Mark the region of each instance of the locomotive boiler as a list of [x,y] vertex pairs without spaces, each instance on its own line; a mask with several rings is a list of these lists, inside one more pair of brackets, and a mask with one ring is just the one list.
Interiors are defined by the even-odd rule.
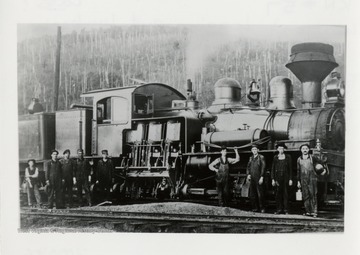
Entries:
[[[272,159],[274,155],[276,142],[285,142],[293,159],[294,176],[296,176],[296,158],[300,155],[299,146],[304,143],[309,143],[314,152],[326,160],[329,170],[329,174],[319,179],[321,197],[325,201],[341,199],[344,185],[345,112],[344,107],[344,84],[339,74],[330,72],[339,65],[335,62],[332,45],[319,43],[304,43],[292,46],[290,59],[286,65],[302,83],[302,108],[295,108],[292,82],[289,78],[280,76],[273,78],[268,85],[270,93],[265,107],[260,107],[258,100],[260,92],[253,83],[248,95],[251,104],[241,105],[242,94],[240,84],[235,79],[225,78],[218,80],[214,85],[215,99],[211,106],[201,110],[189,80],[187,97],[168,85],[156,83],[86,92],[81,96],[93,98],[93,105],[87,109],[77,109],[54,114],[55,118],[36,118],[36,122],[49,120],[51,125],[45,125],[49,130],[42,129],[44,133],[49,134],[51,130],[55,135],[47,140],[58,149],[73,148],[84,148],[87,157],[98,158],[102,149],[107,149],[116,162],[115,179],[112,196],[119,198],[127,197],[136,198],[156,196],[156,186],[165,177],[171,188],[170,196],[179,198],[195,196],[205,198],[214,198],[217,194],[214,173],[208,169],[209,163],[220,155],[219,147],[237,148],[240,153],[240,162],[230,167],[230,176],[233,199],[247,197],[246,172],[246,165],[250,156],[250,148],[252,144],[257,143],[265,157],[268,183]],[[20,131],[27,128],[22,116],[19,122],[20,142],[29,141],[29,133]],[[322,82],[331,73],[325,84],[326,102],[322,102]],[[22,146],[20,155],[23,160],[31,155],[25,151],[27,146]],[[45,161],[48,154],[39,149],[41,160]],[[46,113],[37,113],[29,116],[43,115]],[[74,137],[69,139],[66,133],[70,133]],[[268,191],[272,191],[269,184]]]

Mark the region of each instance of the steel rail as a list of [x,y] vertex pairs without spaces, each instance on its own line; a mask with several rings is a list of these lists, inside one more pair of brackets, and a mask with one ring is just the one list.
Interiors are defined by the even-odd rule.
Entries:
[[45,220],[45,218],[69,220],[92,221],[90,222],[121,224],[127,223],[136,225],[149,226],[154,225],[154,227],[165,226],[171,231],[172,226],[177,226],[177,232],[181,232],[189,228],[193,229],[197,229],[201,232],[200,228],[206,226],[212,233],[214,229],[223,229],[234,233],[239,232],[251,232],[255,229],[260,232],[273,232],[274,229],[280,230],[280,232],[315,232],[319,230],[322,232],[340,232],[344,230],[344,220],[332,219],[313,218],[298,216],[293,217],[277,215],[246,215],[238,216],[216,215],[184,214],[137,212],[109,211],[87,210],[80,209],[60,210],[54,210],[50,211],[41,209],[39,210],[31,209],[21,211],[21,217],[28,220],[34,218]]

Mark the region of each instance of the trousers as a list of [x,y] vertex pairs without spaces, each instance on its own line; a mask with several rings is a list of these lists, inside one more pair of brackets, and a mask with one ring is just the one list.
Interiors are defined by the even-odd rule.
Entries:
[[263,185],[259,185],[258,182],[258,180],[256,180],[253,178],[251,178],[250,183],[250,187],[249,194],[253,210],[264,210],[264,192]]
[[288,188],[287,186],[288,182],[286,179],[282,178],[283,179],[278,180],[279,186],[276,187],[276,199],[277,211],[279,212],[281,211],[288,212]]
[[[73,193],[72,188],[73,190],[73,185],[72,180],[65,180],[65,182],[63,186],[63,197],[64,201],[67,201],[68,202],[70,206],[73,204]],[[65,198],[66,194],[68,196],[67,200]]]
[[28,205],[31,206],[32,204],[32,197],[34,194],[37,205],[41,205],[41,197],[40,195],[39,188],[38,184],[33,184],[31,189],[29,183],[26,183],[26,188],[28,200]]
[[91,202],[90,189],[90,182],[89,184],[88,180],[81,180],[79,181],[78,181],[76,185],[77,185],[77,197],[80,203],[84,202],[83,201],[83,196],[82,192],[84,188],[85,195],[88,205],[91,205],[92,201]]
[[223,180],[225,181],[216,181],[217,187],[218,196],[219,206],[226,206],[228,205],[229,197],[229,185],[227,180]]
[[62,188],[60,184],[56,184],[58,185],[51,185],[49,189],[48,197],[49,203],[49,208],[52,208],[54,204],[54,199],[55,201],[56,208],[63,208],[63,199]]
[[302,186],[303,199],[304,203],[305,211],[307,213],[313,213],[317,214],[317,179],[315,178],[302,178],[301,182]]

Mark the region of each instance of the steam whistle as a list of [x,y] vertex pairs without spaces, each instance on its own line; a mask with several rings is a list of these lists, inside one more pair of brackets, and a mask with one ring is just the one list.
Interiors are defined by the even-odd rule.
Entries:
[[193,91],[191,79],[188,79],[187,82],[187,94],[186,107],[190,108],[191,109],[198,109],[199,105],[199,103],[196,99],[196,93],[197,92]]
[[191,79],[188,79],[187,82],[187,92],[188,100],[196,100],[196,95],[195,91],[193,91],[192,83]]

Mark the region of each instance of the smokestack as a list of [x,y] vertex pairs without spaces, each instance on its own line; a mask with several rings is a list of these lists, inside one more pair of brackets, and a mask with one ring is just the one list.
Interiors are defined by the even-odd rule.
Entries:
[[333,55],[333,46],[321,43],[302,43],[292,46],[291,51],[290,60],[285,66],[294,73],[295,76],[302,82],[303,108],[319,107],[321,104],[321,83],[325,78],[334,68],[338,66]]

